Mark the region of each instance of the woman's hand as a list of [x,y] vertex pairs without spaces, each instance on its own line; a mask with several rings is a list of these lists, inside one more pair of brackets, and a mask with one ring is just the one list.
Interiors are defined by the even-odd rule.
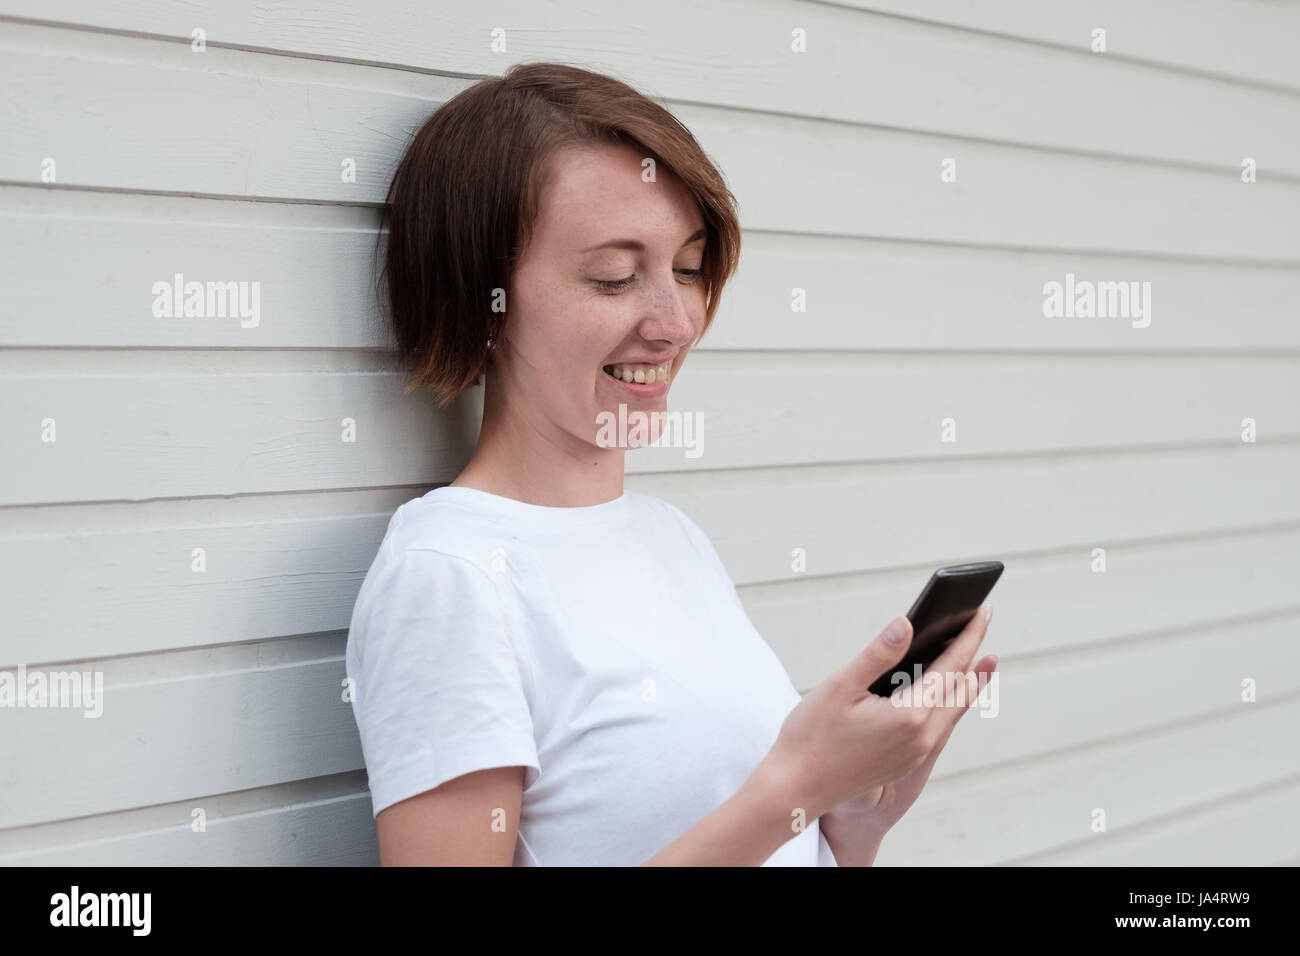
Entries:
[[[980,676],[967,670],[986,632],[988,616],[979,612],[929,667],[930,676],[911,687],[899,687],[890,698],[874,695],[868,688],[878,678],[892,670],[905,654],[913,633],[907,617],[897,618],[860,653],[807,694],[785,719],[775,744],[764,759],[762,769],[782,782],[792,806],[802,808],[804,820],[816,819],[845,804],[869,826],[901,815],[921,791],[937,756],[966,707],[952,707],[942,694],[926,694],[927,681],[942,680],[944,674],[959,674],[977,681]],[[900,638],[896,644],[885,637],[896,626]],[[979,666],[992,672],[988,657]]]
[[[955,719],[941,735],[937,743],[920,765],[898,778],[850,799],[828,811],[821,819],[821,828],[831,842],[847,844],[876,845],[916,801],[925,785],[938,758],[956,725]],[[996,670],[997,655],[987,655],[973,670],[981,690]],[[958,714],[958,720],[968,707]],[[974,703],[968,697],[966,704]]]

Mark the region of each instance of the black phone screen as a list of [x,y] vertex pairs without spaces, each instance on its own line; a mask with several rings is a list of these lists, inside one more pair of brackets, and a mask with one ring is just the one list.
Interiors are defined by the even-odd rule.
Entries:
[[922,668],[933,662],[970,621],[983,603],[1004,569],[1004,565],[997,560],[941,568],[935,571],[918,597],[907,616],[913,627],[913,637],[907,653],[897,665],[870,686],[871,693],[889,697],[898,686],[906,686],[916,679],[918,664]]

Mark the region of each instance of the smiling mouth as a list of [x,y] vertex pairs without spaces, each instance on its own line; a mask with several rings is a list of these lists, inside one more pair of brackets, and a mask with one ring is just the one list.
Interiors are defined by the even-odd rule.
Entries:
[[659,366],[643,365],[608,365],[603,367],[603,371],[612,377],[629,384],[655,384],[668,381],[670,362]]

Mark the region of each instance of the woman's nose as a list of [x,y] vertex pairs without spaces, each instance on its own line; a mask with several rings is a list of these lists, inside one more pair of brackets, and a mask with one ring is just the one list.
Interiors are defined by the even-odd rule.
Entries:
[[670,341],[677,347],[682,347],[692,342],[697,333],[696,318],[692,312],[697,310],[696,301],[698,297],[691,286],[684,286],[673,277],[666,282],[655,283],[651,289],[647,310],[648,314],[641,324],[641,333],[646,339]]

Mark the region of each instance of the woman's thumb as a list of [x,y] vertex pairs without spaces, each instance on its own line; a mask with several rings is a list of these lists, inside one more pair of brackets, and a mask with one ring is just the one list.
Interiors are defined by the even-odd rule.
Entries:
[[912,625],[906,616],[899,616],[892,620],[882,632],[866,646],[854,662],[853,673],[854,684],[864,689],[891,670],[905,655],[913,635]]

